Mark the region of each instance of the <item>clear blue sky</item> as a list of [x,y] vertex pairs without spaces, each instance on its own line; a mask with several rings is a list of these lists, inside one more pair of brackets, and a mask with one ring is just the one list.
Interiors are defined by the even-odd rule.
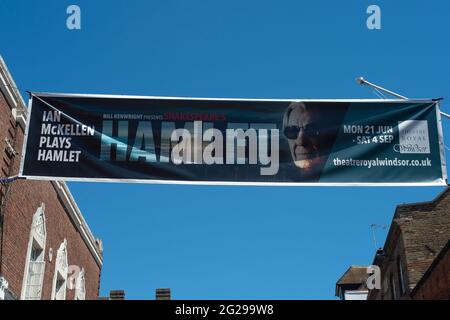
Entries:
[[[450,2],[442,0],[416,1],[347,0],[343,1],[235,1],[168,0],[164,1],[110,1],[102,0],[44,1],[2,0],[0,6],[0,51],[19,87],[26,90],[55,92],[251,98],[378,98],[368,89],[357,86],[354,79],[360,75],[410,97],[450,97]],[[101,279],[101,294],[107,295],[110,289],[125,289],[128,298],[153,299],[155,287],[171,287],[175,299],[223,299],[239,298],[272,299],[333,298],[335,282],[350,264],[371,264],[374,253],[369,224],[390,224],[396,204],[432,199],[442,188],[376,188],[236,187],[70,183],[70,187],[92,230],[104,242],[104,266]],[[372,32],[366,28],[366,8],[371,4],[379,4],[382,10],[382,30]],[[74,2],[82,9],[82,28],[79,32],[66,29],[66,7]],[[450,141],[450,120],[443,125],[446,138]],[[386,232],[378,231],[379,245],[383,244]],[[449,100],[444,100],[443,110],[450,111]]]

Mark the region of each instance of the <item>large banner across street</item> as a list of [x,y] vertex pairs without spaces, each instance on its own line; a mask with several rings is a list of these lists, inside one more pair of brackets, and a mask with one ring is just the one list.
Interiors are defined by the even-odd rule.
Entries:
[[443,139],[438,101],[430,100],[276,100],[184,98],[33,93],[30,100],[26,135],[20,175],[24,178],[78,181],[111,181],[161,183],[282,185],[445,185],[447,181]]

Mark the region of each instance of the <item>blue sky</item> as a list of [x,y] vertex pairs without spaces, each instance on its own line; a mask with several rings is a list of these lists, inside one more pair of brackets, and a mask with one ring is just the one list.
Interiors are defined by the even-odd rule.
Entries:
[[[247,98],[378,98],[367,88],[358,87],[354,79],[361,76],[408,96],[418,98],[450,97],[450,53],[449,30],[450,2],[441,0],[415,1],[348,0],[344,1],[235,1],[181,1],[108,1],[104,0],[42,1],[2,0],[0,7],[0,51],[19,87],[24,90],[56,92]],[[107,295],[110,289],[125,289],[128,298],[153,300],[155,287],[171,287],[174,299],[333,299],[335,282],[350,264],[370,264],[375,253],[370,228],[371,223],[390,224],[396,204],[430,200],[443,189],[438,187],[386,187],[368,188],[195,186],[70,183],[70,187],[92,230],[104,242],[104,266],[101,279],[101,295]],[[82,30],[70,31],[66,28],[66,7],[71,4],[80,5],[82,13]],[[382,30],[368,30],[366,8],[371,4],[380,5],[382,12]],[[444,121],[444,136],[450,140],[450,121]],[[386,231],[377,231],[378,245],[383,244]],[[444,100],[442,110],[449,112],[448,100]]]

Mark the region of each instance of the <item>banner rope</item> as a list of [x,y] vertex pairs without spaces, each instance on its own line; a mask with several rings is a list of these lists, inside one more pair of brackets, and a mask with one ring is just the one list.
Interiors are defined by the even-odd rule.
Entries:
[[379,98],[383,99],[387,99],[387,98],[381,91],[376,88],[373,88],[373,93],[379,97]]
[[[62,112],[56,108],[52,106],[48,103],[44,101],[40,98],[32,93],[32,92],[28,90],[22,89],[18,87],[10,85],[0,84],[0,87],[5,87],[12,88],[24,93],[27,93],[30,97],[33,96],[37,98],[46,104],[54,110],[55,110]],[[376,88],[373,88],[373,93],[378,97],[382,99],[387,99],[387,98],[381,91]],[[440,111],[441,115],[448,119],[450,119],[450,114],[446,113],[447,112]]]

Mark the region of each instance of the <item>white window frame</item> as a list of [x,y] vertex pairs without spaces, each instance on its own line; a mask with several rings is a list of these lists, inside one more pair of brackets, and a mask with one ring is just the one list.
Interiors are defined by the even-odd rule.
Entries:
[[[30,233],[26,259],[24,274],[22,285],[21,298],[23,300],[40,300],[42,296],[42,289],[45,271],[45,259],[46,237],[45,203],[41,203],[41,207],[38,207],[33,217]],[[42,251],[36,261],[32,261],[32,255],[34,247]],[[31,291],[34,286],[34,295]]]
[[85,276],[85,271],[83,267],[81,271],[78,275],[75,281],[75,295],[74,299],[77,300],[85,300],[86,296]]
[[[59,248],[57,252],[57,256],[55,262],[55,269],[52,288],[52,293],[51,300],[66,300],[67,286],[68,265],[67,252],[67,241],[68,240],[64,239]],[[62,281],[62,285],[58,288],[57,287],[58,281]]]

